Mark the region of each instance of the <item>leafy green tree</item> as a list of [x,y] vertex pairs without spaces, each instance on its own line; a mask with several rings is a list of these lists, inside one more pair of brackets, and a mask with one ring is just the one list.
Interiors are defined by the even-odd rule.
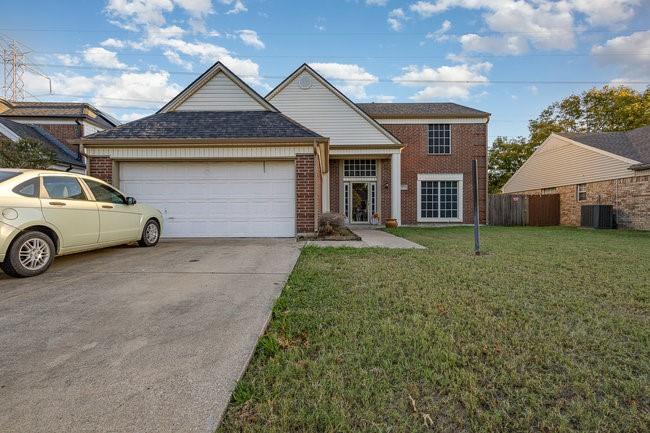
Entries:
[[523,137],[510,138],[504,137],[497,137],[494,142],[488,153],[489,193],[499,193],[503,186],[514,173],[528,158],[533,153],[534,149],[528,141]]
[[54,152],[44,147],[42,143],[36,140],[30,139],[20,139],[17,143],[7,140],[0,142],[0,167],[12,168],[35,169],[46,169],[55,163],[55,156]]
[[605,86],[601,88],[593,88],[578,95],[573,94],[552,104],[542,111],[538,117],[529,121],[529,135],[527,139],[520,137],[512,139],[501,137],[496,138],[489,152],[489,192],[498,193],[507,181],[534,151],[551,133],[574,132],[595,132],[626,131],[650,124],[650,86],[643,93],[624,86]]

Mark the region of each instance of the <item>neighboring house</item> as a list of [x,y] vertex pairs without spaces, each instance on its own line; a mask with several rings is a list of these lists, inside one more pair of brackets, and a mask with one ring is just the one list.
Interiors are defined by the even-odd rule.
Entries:
[[71,142],[71,141],[93,133],[113,127],[119,124],[117,120],[87,103],[51,102],[11,102],[0,98],[0,117],[9,119],[19,123],[37,125],[46,130],[60,141],[69,146],[74,152],[79,153],[79,145]]
[[51,166],[51,169],[81,173],[85,173],[85,164],[78,152],[75,152],[43,128],[37,125],[31,125],[19,123],[2,117],[0,117],[0,139],[7,139],[17,143],[21,139],[31,139],[39,142],[47,149],[51,150],[55,156],[55,165]]
[[592,204],[613,205],[619,227],[650,230],[650,125],[625,132],[579,133],[551,134],[502,188],[504,193],[547,194],[556,193],[560,195],[560,224],[575,226],[580,224],[581,205]]
[[292,236],[315,231],[319,214],[329,211],[343,212],[351,224],[368,224],[376,213],[382,222],[393,216],[404,224],[471,221],[471,159],[478,158],[480,167],[481,219],[485,216],[487,124],[490,114],[453,104],[355,104],[306,64],[300,67],[266,96],[262,97],[220,63],[216,63],[154,115],[76,140],[90,157],[88,173],[107,180],[137,198],[160,208],[165,216],[167,236]]

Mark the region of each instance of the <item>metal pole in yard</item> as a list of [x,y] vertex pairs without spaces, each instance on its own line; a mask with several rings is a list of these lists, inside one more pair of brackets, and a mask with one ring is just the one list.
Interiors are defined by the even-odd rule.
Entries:
[[473,213],[474,231],[475,251],[475,255],[480,255],[480,247],[479,224],[479,209],[478,186],[477,161],[475,158],[472,162],[472,180],[473,202]]

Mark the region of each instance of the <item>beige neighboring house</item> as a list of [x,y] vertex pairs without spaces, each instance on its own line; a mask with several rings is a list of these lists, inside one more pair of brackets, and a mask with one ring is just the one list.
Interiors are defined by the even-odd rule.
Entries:
[[575,226],[580,224],[581,205],[594,204],[613,205],[618,227],[642,230],[650,230],[650,125],[625,132],[575,133],[551,134],[503,187],[503,193],[544,194],[560,194],[560,224]]

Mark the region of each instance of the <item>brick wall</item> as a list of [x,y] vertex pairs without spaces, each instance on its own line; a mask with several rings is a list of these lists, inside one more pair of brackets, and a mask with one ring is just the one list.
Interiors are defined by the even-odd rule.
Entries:
[[401,201],[402,224],[417,224],[417,174],[432,173],[463,173],[463,223],[472,223],[472,203],[471,166],[473,158],[478,160],[479,189],[479,207],[481,223],[485,223],[486,215],[487,169],[487,124],[451,124],[451,155],[429,155],[428,150],[428,124],[388,124],[383,126],[405,145],[401,157],[401,183],[407,185],[407,190],[402,191]]
[[88,157],[88,175],[101,179],[110,184],[112,183],[112,171],[113,163],[110,157]]
[[339,171],[339,160],[330,159],[329,163],[330,175],[330,212],[342,213],[344,209],[340,209],[340,179],[341,179]]
[[322,212],[322,173],[320,161],[320,155],[316,154],[316,156],[314,159],[314,186],[315,184],[314,193],[314,207],[315,211],[314,218],[314,227],[317,228],[318,226],[318,220]]
[[315,230],[315,220],[316,216],[315,207],[315,181],[316,171],[315,167],[316,159],[313,154],[300,154],[296,156],[295,164],[296,174],[296,213],[297,233],[313,233]]
[[381,222],[385,223],[387,219],[392,217],[391,206],[391,159],[381,160],[381,185],[377,185],[380,189],[381,193],[381,207],[380,205],[381,213]]
[[[587,200],[577,201],[576,194],[576,185],[561,186],[556,188],[556,193],[560,195],[560,224],[570,226],[580,226],[581,206],[595,204],[613,205],[615,211],[618,227],[640,230],[650,230],[650,175],[643,175],[634,177],[587,183]],[[525,194],[541,194],[540,189],[521,192]]]
[[81,125],[71,124],[36,124],[46,130],[55,137],[66,145],[75,152],[79,152],[79,145],[69,143],[69,140],[79,138],[83,136],[83,128]]

